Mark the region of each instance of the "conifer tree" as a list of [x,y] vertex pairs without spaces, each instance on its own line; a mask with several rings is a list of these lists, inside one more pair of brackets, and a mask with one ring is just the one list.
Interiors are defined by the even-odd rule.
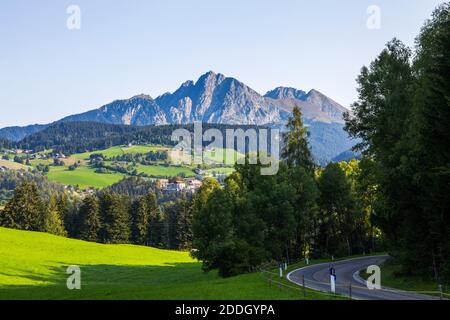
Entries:
[[39,195],[37,187],[35,183],[24,182],[16,188],[13,198],[7,202],[0,218],[0,224],[4,227],[25,230],[36,231],[40,231],[43,229],[42,222],[42,216],[45,209],[42,201]]
[[150,211],[148,206],[148,202],[146,197],[141,197],[133,204],[133,213],[132,238],[134,243],[142,245],[146,245],[149,241],[148,242],[149,223]]
[[285,160],[289,167],[299,166],[312,173],[315,167],[309,146],[308,140],[308,131],[304,126],[300,109],[296,106],[293,110],[292,116],[288,120],[286,127],[288,131],[284,137],[284,147],[282,152],[282,156]]
[[80,208],[78,217],[79,221],[78,226],[78,238],[88,241],[95,242],[99,241],[99,235],[101,228],[100,214],[100,210],[98,200],[95,196],[89,195],[84,199]]
[[128,243],[130,236],[130,221],[129,212],[127,206],[127,199],[118,195],[115,193],[106,192],[102,195],[101,202],[102,228],[102,240],[106,243]]
[[40,231],[46,232],[57,235],[63,236],[67,236],[67,233],[64,227],[62,216],[58,203],[58,201],[55,195],[51,195],[50,198],[49,203],[46,209],[43,213],[42,220],[42,230]]

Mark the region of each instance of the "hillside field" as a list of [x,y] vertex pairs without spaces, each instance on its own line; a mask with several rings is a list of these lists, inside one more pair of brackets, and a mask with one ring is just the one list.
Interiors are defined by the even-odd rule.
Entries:
[[76,170],[70,171],[66,166],[56,167],[50,167],[50,171],[47,175],[48,179],[51,181],[57,182],[66,185],[77,185],[82,189],[90,187],[99,188],[103,188],[113,184],[123,179],[124,175],[119,173],[109,173],[101,174],[95,173],[95,169],[88,166],[80,166]]
[[[106,245],[65,238],[41,233],[0,228],[0,299],[303,299],[301,291],[279,288],[271,284],[259,273],[248,274],[225,279],[218,276],[216,272],[205,273],[201,271],[201,264],[190,257],[188,252],[171,251],[132,245]],[[81,270],[81,290],[69,290],[66,286],[67,277],[66,270],[69,265],[78,265]],[[310,299],[331,298],[309,290],[306,298]]]
[[151,151],[155,152],[158,151],[164,151],[168,150],[168,147],[161,146],[157,145],[136,145],[128,147],[120,146],[115,146],[107,149],[91,152],[75,154],[71,157],[78,159],[88,159],[93,154],[101,154],[104,156],[109,158],[126,154],[136,153],[135,154],[139,153],[143,154],[148,153]]
[[0,159],[0,166],[2,166],[12,170],[28,170],[29,167],[25,165],[17,163],[13,161]]

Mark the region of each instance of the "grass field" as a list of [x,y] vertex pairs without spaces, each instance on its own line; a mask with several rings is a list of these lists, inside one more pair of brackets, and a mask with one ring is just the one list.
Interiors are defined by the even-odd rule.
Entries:
[[96,151],[92,152],[81,153],[72,155],[73,158],[80,159],[89,159],[90,155],[95,154],[101,154],[108,158],[125,154],[137,153],[141,153],[143,154],[147,153],[151,151],[163,151],[167,150],[167,147],[155,145],[138,145],[129,147],[120,146],[116,146],[103,150]]
[[149,166],[138,165],[136,168],[139,173],[143,173],[154,176],[178,176],[183,173],[186,177],[195,176],[195,174],[192,170],[192,169],[186,167],[166,166],[159,165]]
[[11,161],[0,159],[0,166],[2,166],[12,170],[18,170],[22,169],[24,170],[28,170],[28,168],[31,168],[25,165],[20,164],[13,161]]
[[113,184],[121,180],[125,176],[118,173],[111,173],[101,174],[95,173],[95,169],[87,166],[81,166],[73,171],[69,171],[67,167],[55,167],[51,166],[50,171],[47,175],[48,179],[51,181],[57,182],[66,185],[77,185],[81,188],[86,188],[90,187],[99,188],[103,188]]
[[235,169],[230,167],[225,167],[223,168],[218,168],[208,169],[203,171],[205,175],[213,175],[214,172],[218,174],[230,175],[231,174],[235,171]]
[[[171,251],[131,245],[107,245],[92,243],[40,233],[0,228],[0,299],[303,299],[302,291],[276,286],[268,283],[260,273],[253,273],[224,279],[219,277],[216,272],[205,273],[201,272],[201,264],[191,258],[187,252]],[[67,275],[66,270],[69,265],[78,265],[81,270],[81,290],[68,290],[66,286]],[[331,297],[307,289],[307,299],[322,299]]]

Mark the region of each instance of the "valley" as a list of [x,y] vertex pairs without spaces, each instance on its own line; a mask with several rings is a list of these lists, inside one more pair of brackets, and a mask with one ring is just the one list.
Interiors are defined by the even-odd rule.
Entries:
[[[116,146],[105,149],[69,155],[65,155],[61,153],[55,153],[51,150],[46,150],[35,153],[31,152],[24,153],[19,150],[6,150],[10,156],[6,156],[7,153],[0,154],[0,166],[5,170],[36,170],[42,172],[50,181],[77,188],[81,190],[94,189],[101,189],[112,185],[127,177],[138,176],[152,180],[174,178],[184,178],[200,176],[225,177],[234,171],[233,167],[227,167],[220,164],[223,160],[223,155],[230,155],[237,159],[244,156],[235,150],[219,149],[212,152],[205,152],[204,156],[212,165],[202,165],[201,174],[196,173],[196,166],[190,165],[173,165],[169,158],[171,146],[145,144],[143,145],[128,145]],[[101,157],[101,164],[92,162],[97,157]]]

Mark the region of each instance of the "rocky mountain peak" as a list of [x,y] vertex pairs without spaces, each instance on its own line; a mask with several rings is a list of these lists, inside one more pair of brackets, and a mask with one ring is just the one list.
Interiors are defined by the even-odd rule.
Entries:
[[264,97],[268,97],[274,99],[295,99],[302,100],[306,94],[306,92],[305,91],[290,87],[279,87],[267,92]]

